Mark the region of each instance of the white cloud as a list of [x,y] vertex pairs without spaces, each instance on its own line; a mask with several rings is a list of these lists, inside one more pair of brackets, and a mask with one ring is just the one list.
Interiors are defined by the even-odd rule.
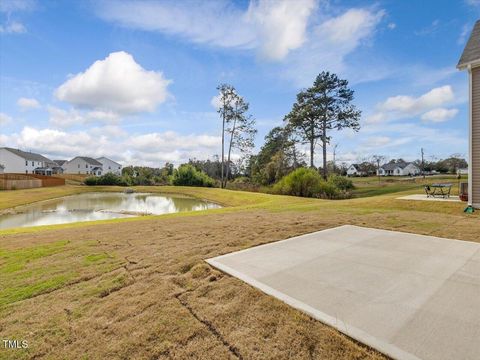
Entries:
[[35,1],[33,0],[2,0],[0,3],[0,12],[9,13],[11,13],[17,11],[26,11],[33,10],[35,7]]
[[54,93],[59,100],[65,101],[77,107],[108,113],[114,112],[122,115],[145,112],[153,112],[157,106],[165,101],[168,95],[167,88],[171,81],[164,78],[162,72],[147,71],[138,64],[130,54],[122,51],[113,53],[103,60],[98,60],[85,71],[74,76],[61,85]]
[[29,11],[35,8],[35,0],[2,0],[0,3],[0,12],[7,14],[7,19],[6,23],[0,25],[0,33],[9,34],[19,34],[27,32],[26,28],[21,22],[10,19],[12,14],[13,13],[21,11]]
[[395,29],[397,25],[394,23],[392,22],[387,25],[387,26],[390,30],[394,30]]
[[41,107],[40,103],[36,99],[32,98],[26,98],[22,97],[17,100],[17,104],[21,109],[22,110],[37,109]]
[[221,106],[221,95],[219,94],[217,95],[212,97],[210,103],[217,111]]
[[217,153],[221,143],[221,137],[204,134],[195,134],[183,135],[172,131],[152,133],[143,135],[130,135],[120,127],[110,125],[102,127],[97,127],[79,131],[68,131],[48,128],[38,129],[27,126],[17,133],[0,137],[0,143],[10,146],[32,150],[53,158],[64,158],[69,159],[75,156],[90,156],[95,157],[106,156],[124,164],[144,165],[160,167],[167,161],[178,164],[186,162],[191,158],[205,159]]
[[418,97],[403,95],[394,96],[377,105],[377,112],[371,115],[367,119],[367,123],[378,123],[388,120],[392,120],[415,116],[434,108],[439,107],[451,102],[456,98],[450,85],[446,85],[444,86],[435,88],[424,94]]
[[251,2],[246,15],[247,22],[253,23],[257,29],[258,34],[261,40],[260,51],[261,55],[265,58],[275,60],[283,59],[289,52],[302,46],[305,41],[305,36],[308,20],[312,12],[316,6],[315,0],[299,0],[295,1],[289,0],[272,1],[262,0],[264,1]]
[[21,23],[16,21],[11,21],[13,22],[7,22],[6,24],[0,25],[0,33],[19,34],[24,33],[27,31],[25,26]]
[[437,123],[444,122],[456,116],[458,112],[458,109],[457,109],[436,108],[424,113],[421,117],[421,119],[426,122],[430,122]]
[[124,1],[110,0],[99,3],[97,10],[98,15],[105,20],[114,22],[126,27],[135,28],[150,31],[156,31],[172,35],[176,35],[193,42],[227,48],[257,49],[262,57],[272,60],[279,60],[285,57],[289,51],[300,47],[305,40],[305,34],[309,17],[316,6],[317,0],[252,0],[249,4],[248,8],[244,10],[236,6],[233,2],[221,1],[206,1],[202,2],[192,1]]
[[[375,32],[377,26],[386,13],[382,10],[378,11],[360,8],[355,8],[349,10],[338,16],[330,19],[313,28],[308,41],[302,48],[298,50],[288,59],[284,72],[287,77],[295,81],[298,86],[303,87],[311,85],[312,80],[319,73],[319,69],[326,69],[333,72],[342,74],[346,72],[346,57],[353,52],[363,43],[372,37]],[[358,74],[357,78],[362,77]]]
[[56,127],[65,128],[77,125],[81,125],[94,122],[99,122],[104,123],[113,124],[118,122],[119,118],[117,114],[112,112],[106,112],[97,110],[95,111],[83,111],[76,109],[69,109],[67,110],[52,106],[48,104],[47,109],[49,116],[49,122]]
[[0,125],[5,125],[11,122],[12,120],[12,118],[8,115],[4,113],[0,113]]

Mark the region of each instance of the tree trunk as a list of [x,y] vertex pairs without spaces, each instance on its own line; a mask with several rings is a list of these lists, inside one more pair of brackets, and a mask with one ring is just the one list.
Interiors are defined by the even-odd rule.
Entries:
[[232,129],[230,140],[228,153],[227,158],[227,165],[226,172],[225,183],[223,187],[226,187],[226,185],[228,181],[230,164],[230,160],[232,147],[234,134],[236,129],[236,118],[235,116],[234,123]]
[[326,181],[327,179],[328,174],[327,165],[327,144],[326,131],[326,127],[325,120],[323,124],[322,134],[323,162],[323,177]]
[[310,144],[310,167],[313,168],[314,168],[314,144],[315,140],[314,133],[314,126],[312,123],[311,127]]
[[223,105],[224,109],[222,119],[222,150],[221,169],[221,188],[225,187],[224,186],[224,143],[225,123],[225,100],[223,100]]

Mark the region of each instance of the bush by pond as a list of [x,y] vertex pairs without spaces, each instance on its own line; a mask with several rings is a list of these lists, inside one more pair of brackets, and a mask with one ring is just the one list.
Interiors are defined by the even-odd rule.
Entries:
[[129,186],[130,184],[121,176],[111,173],[107,173],[107,174],[100,176],[97,177],[93,176],[89,177],[84,180],[84,183],[89,186],[103,185],[116,186]]
[[325,181],[319,173],[315,169],[307,168],[299,168],[285,176],[273,186],[273,192],[279,194],[306,197],[312,197],[334,199],[345,198],[351,196],[347,191],[354,188],[350,180],[337,176],[330,177],[328,181]]
[[215,181],[203,172],[198,170],[190,164],[184,164],[174,171],[172,182],[173,185],[178,186],[189,186],[208,187],[212,187],[215,185]]

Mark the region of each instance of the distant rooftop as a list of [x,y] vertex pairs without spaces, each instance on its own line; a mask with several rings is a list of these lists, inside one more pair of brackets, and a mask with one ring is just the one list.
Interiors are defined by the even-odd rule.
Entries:
[[26,160],[37,161],[47,162],[51,163],[53,161],[41,155],[36,153],[28,152],[17,149],[7,147],[3,147],[3,149],[5,149],[10,152],[16,155],[21,157]]
[[79,158],[83,160],[89,164],[91,165],[100,166],[104,166],[100,162],[93,158],[89,157],[88,157],[79,156],[75,158]]
[[471,64],[473,65],[475,63],[480,64],[480,20],[478,20],[475,25],[473,29],[459,61],[456,68],[462,69],[466,67]]

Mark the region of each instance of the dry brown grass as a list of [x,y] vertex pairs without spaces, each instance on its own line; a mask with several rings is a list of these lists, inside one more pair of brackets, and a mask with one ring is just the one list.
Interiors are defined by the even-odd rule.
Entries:
[[[53,228],[37,232],[0,235],[0,249],[5,254],[27,254],[31,259],[20,269],[13,267],[6,271],[9,259],[0,255],[0,293],[29,289],[47,278],[65,275],[57,284],[47,284],[40,292],[16,293],[0,309],[0,338],[26,339],[30,342],[27,350],[0,350],[0,358],[99,359],[154,359],[161,358],[236,359],[380,359],[382,355],[357,343],[333,329],[236,279],[222,273],[207,265],[204,259],[245,248],[343,224],[353,224],[479,241],[480,223],[477,216],[462,215],[460,204],[413,203],[384,197],[336,202],[260,195],[256,200],[264,205],[255,206],[253,200],[247,201],[245,194],[218,190],[184,190],[189,193],[243,205],[239,208],[193,216],[163,217],[70,227]],[[47,249],[41,256],[32,256],[31,249]]]

